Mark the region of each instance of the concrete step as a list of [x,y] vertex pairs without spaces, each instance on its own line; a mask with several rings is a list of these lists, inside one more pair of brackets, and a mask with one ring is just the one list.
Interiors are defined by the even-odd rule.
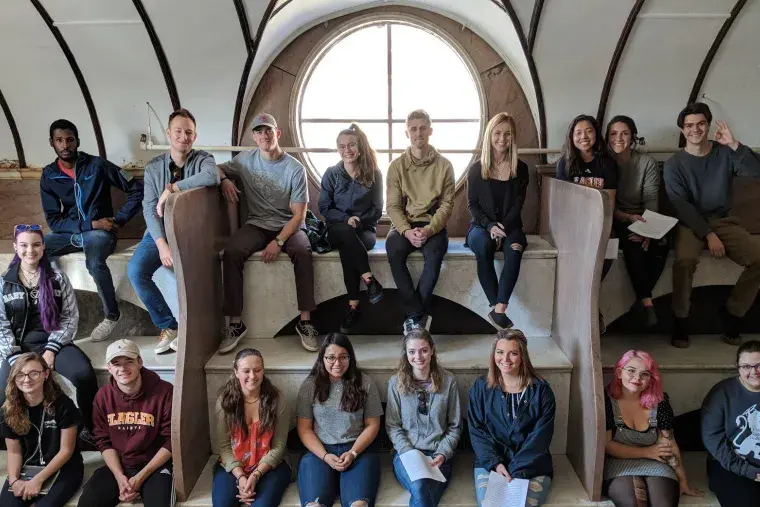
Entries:
[[[173,351],[163,354],[155,354],[153,349],[157,342],[157,336],[131,336],[126,338],[132,340],[139,346],[144,366],[158,374],[162,379],[173,383],[175,374],[177,354]],[[107,382],[110,375],[107,369],[105,357],[107,347],[118,338],[111,339],[100,342],[94,342],[88,337],[74,341],[76,345],[89,357],[98,378],[98,383],[102,386]]]
[[[294,414],[298,390],[314,364],[316,354],[304,350],[297,336],[282,336],[272,339],[244,339],[235,351],[224,355],[215,354],[206,365],[207,389],[211,430],[213,435],[215,424],[213,407],[220,388],[229,377],[235,353],[244,347],[257,348],[264,357],[267,377],[283,392]],[[487,372],[488,362],[494,335],[434,335],[439,363],[457,376],[463,415],[466,411],[469,389],[477,378]],[[567,420],[569,408],[569,385],[572,365],[550,337],[529,338],[529,350],[534,367],[549,381],[554,391],[557,404],[555,434],[552,444],[552,452],[563,455],[566,451],[567,433]],[[368,373],[376,383],[382,400],[386,400],[387,382],[397,369],[402,352],[400,335],[359,335],[351,338],[360,368]],[[295,426],[294,418],[291,422],[291,428]]]
[[[603,370],[606,384],[610,379],[617,361],[627,351],[633,349],[644,350],[651,354],[658,363],[662,374],[663,388],[668,394],[676,415],[699,409],[705,396],[716,383],[725,378],[738,375],[736,367],[736,355],[737,347],[724,343],[719,335],[692,335],[690,339],[691,346],[686,349],[679,349],[670,345],[670,336],[662,334],[644,335],[613,335],[601,336]],[[745,340],[760,339],[760,335],[742,335]]]

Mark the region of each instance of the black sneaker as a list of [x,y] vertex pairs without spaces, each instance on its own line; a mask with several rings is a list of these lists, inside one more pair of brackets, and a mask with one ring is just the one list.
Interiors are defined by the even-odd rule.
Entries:
[[671,340],[671,345],[677,348],[686,348],[690,347],[688,329],[688,319],[675,317],[674,320],[674,325]]
[[403,324],[403,333],[405,337],[408,334],[413,330],[417,329],[421,329],[423,326],[420,325],[419,320],[412,317],[408,317]]
[[383,299],[383,289],[382,285],[378,282],[374,276],[372,276],[369,282],[364,281],[367,288],[368,297],[371,304],[376,304]]
[[247,333],[247,329],[243,322],[239,322],[225,327],[223,330],[223,338],[218,351],[221,354],[229,353],[230,351],[234,350],[240,341]]
[[513,321],[504,313],[498,313],[494,310],[490,310],[492,311],[488,315],[488,317],[491,322],[497,329],[502,330],[508,329],[513,327],[514,325]]
[[352,329],[361,318],[361,309],[357,306],[355,307],[351,306],[345,316],[340,326],[340,332],[346,334],[350,333]]
[[314,352],[319,351],[318,333],[317,329],[312,325],[310,321],[301,320],[296,324],[295,328],[300,338],[302,345],[307,351]]
[[728,344],[737,346],[742,343],[742,339],[740,335],[741,323],[742,319],[730,313],[725,306],[718,308],[723,330],[723,341]]

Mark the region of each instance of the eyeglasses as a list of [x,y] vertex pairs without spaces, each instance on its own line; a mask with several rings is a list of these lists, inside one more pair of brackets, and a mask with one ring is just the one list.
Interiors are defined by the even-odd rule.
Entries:
[[19,224],[14,227],[14,235],[19,233],[20,232],[30,231],[34,231],[38,232],[42,230],[41,226],[37,224]]
[[27,373],[19,372],[14,376],[14,380],[18,383],[22,383],[27,377],[31,380],[34,381],[39,379],[43,372],[42,370],[33,370]]
[[352,150],[357,148],[358,144],[355,142],[351,142],[346,145],[340,144],[337,147],[338,151],[344,151],[348,148],[352,149]]
[[350,358],[348,355],[343,355],[337,356],[332,355],[328,356],[324,356],[325,361],[329,363],[330,364],[334,364],[337,360],[341,363],[345,364],[349,362]]
[[418,407],[417,409],[420,414],[424,415],[428,415],[428,405],[427,401],[428,395],[427,391],[419,391],[417,395],[418,401]]
[[741,372],[746,373],[750,373],[753,369],[756,373],[760,373],[760,363],[752,365],[748,364],[740,364],[738,367]]
[[638,371],[633,368],[622,368],[629,378],[633,379],[637,377],[642,381],[647,381],[651,379],[652,375],[649,371]]

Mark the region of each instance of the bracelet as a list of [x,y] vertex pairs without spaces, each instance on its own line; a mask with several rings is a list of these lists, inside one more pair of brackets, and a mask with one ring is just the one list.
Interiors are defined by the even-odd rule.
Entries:
[[237,477],[236,482],[237,483],[239,484],[240,479],[245,478],[245,474],[241,474],[241,475]]
[[349,453],[351,453],[354,459],[354,460],[358,458],[358,454],[357,452],[353,450],[349,450]]
[[323,456],[322,461],[324,461],[326,457],[329,453],[327,450]]
[[225,177],[220,178],[220,183],[225,180],[230,179],[227,176],[223,176]]
[[11,488],[16,481],[17,483],[20,479],[21,478],[16,478],[14,481],[10,482],[9,483],[9,488]]
[[259,469],[255,469],[252,473],[252,475],[254,475],[257,482],[260,481],[261,478],[263,474],[262,473]]

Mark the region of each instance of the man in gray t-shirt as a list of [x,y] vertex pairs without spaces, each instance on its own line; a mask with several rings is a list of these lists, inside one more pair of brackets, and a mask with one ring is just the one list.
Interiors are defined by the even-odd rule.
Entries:
[[301,316],[296,328],[304,348],[313,352],[318,350],[317,331],[310,322],[310,312],[316,308],[314,296],[314,279],[310,243],[302,227],[306,215],[308,199],[306,175],[304,166],[294,158],[284,152],[278,143],[281,133],[274,118],[268,114],[259,114],[253,120],[253,139],[259,149],[240,153],[231,161],[220,166],[222,191],[229,201],[237,202],[240,191],[231,179],[241,182],[248,209],[248,215],[245,225],[234,233],[224,250],[223,265],[223,279],[225,294],[224,313],[229,319],[229,325],[225,327],[219,353],[227,353],[234,349],[247,330],[241,319],[243,304],[243,273],[246,260],[255,252],[263,250],[260,258],[265,264],[275,261],[281,250],[285,251],[294,265],[298,306]]

